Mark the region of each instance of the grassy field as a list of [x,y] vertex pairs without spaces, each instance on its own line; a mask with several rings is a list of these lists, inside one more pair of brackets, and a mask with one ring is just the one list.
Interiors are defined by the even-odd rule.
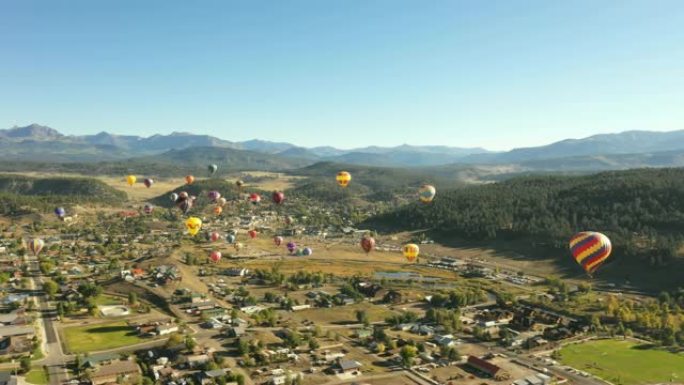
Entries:
[[105,323],[85,326],[71,327],[63,329],[63,334],[67,350],[72,353],[82,353],[112,349],[124,346],[131,345],[143,342],[144,340],[138,337],[133,328],[129,327],[124,321]]
[[47,384],[49,380],[46,371],[41,368],[35,368],[28,372],[25,377],[26,381],[31,384],[39,385],[43,385]]
[[601,340],[580,344],[567,346],[561,350],[561,362],[580,370],[586,371],[619,385],[632,385],[672,381],[677,382],[684,380],[684,355],[679,355],[659,350],[651,349],[630,341],[608,340]]
[[104,306],[119,305],[124,304],[126,303],[126,299],[124,298],[107,295],[101,295],[97,297],[95,301],[98,306]]

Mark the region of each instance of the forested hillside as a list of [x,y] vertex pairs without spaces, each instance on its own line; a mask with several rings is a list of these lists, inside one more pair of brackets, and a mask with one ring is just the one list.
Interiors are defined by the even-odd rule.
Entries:
[[684,227],[684,169],[643,169],[575,177],[526,177],[495,184],[476,186],[446,191],[442,189],[430,205],[410,204],[370,219],[364,224],[389,229],[429,229],[435,233],[447,234],[475,240],[512,239],[528,239],[532,242],[563,249],[574,232],[593,229],[606,233],[613,241],[615,253],[630,258],[640,258],[652,265],[667,265],[677,260]]

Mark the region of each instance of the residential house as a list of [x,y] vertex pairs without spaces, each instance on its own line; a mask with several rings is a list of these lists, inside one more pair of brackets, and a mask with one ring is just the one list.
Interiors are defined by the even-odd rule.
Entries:
[[340,359],[339,361],[338,359],[337,365],[339,369],[342,373],[352,373],[360,370],[362,366],[362,364],[357,361],[353,360],[344,360]]
[[13,376],[11,372],[0,372],[0,385],[17,385],[18,381],[16,376]]
[[98,385],[110,383],[119,383],[121,379],[134,383],[141,377],[141,371],[136,362],[128,360],[120,360],[118,361],[114,361],[108,364],[100,365],[91,375],[91,381],[93,385]]
[[498,381],[506,380],[510,379],[510,374],[500,367],[490,362],[478,357],[470,355],[472,356],[468,356],[467,365],[478,372],[479,372]]
[[166,324],[168,325],[158,325],[155,330],[157,335],[161,336],[166,335],[180,331],[178,325],[170,324]]

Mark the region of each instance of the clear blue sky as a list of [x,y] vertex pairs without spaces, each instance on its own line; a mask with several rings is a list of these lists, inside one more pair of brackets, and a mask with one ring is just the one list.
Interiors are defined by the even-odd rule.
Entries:
[[37,122],[70,134],[106,132],[147,135],[183,131],[211,134],[234,141],[255,138],[293,142],[302,146],[332,145],[344,148],[369,145],[442,144],[500,149],[541,144],[564,138],[635,129],[664,130],[684,129],[684,3],[680,0],[493,1],[423,0],[191,1],[91,0],[0,0],[0,128]]

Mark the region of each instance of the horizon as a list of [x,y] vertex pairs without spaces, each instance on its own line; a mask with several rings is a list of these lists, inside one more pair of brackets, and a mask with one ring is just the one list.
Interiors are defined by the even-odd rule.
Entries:
[[307,148],[325,146],[348,149],[370,146],[434,145],[502,151],[544,145],[561,140],[628,131],[674,131],[682,128],[684,112],[677,108],[684,100],[684,46],[684,13],[674,11],[682,6],[671,0],[651,4],[625,1],[550,3],[541,1],[480,3],[439,1],[430,3],[381,0],[322,4],[305,0],[260,3],[211,2],[198,7],[179,2],[89,2],[81,0],[62,4],[36,1],[0,5],[0,12],[9,16],[0,27],[0,43],[3,47],[0,76],[5,91],[0,96],[0,113],[8,127],[39,121],[68,135],[93,135],[103,131],[120,135],[167,135],[174,131],[209,135],[235,142],[255,139],[291,143]]

